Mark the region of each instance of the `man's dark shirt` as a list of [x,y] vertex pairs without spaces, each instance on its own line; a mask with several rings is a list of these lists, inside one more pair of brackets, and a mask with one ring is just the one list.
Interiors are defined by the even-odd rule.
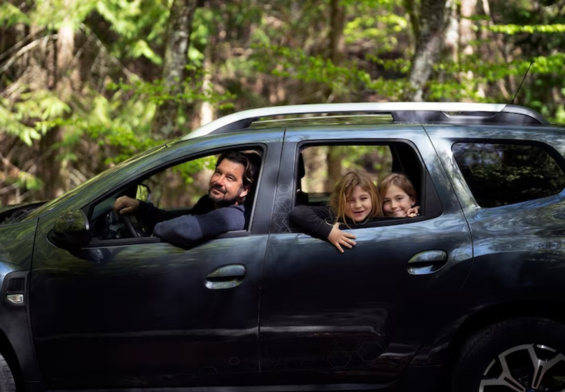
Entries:
[[245,205],[233,205],[216,209],[212,200],[206,194],[198,201],[188,215],[172,211],[168,211],[157,208],[153,204],[140,201],[140,206],[139,210],[143,220],[149,232],[167,242],[186,248],[215,237],[228,231],[245,229],[246,223]]

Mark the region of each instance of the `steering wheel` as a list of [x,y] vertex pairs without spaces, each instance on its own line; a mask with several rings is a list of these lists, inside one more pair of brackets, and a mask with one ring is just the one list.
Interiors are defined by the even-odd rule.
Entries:
[[148,236],[143,230],[138,218],[137,218],[135,214],[120,214],[113,210],[111,211],[112,217],[114,222],[122,222],[127,233],[130,237],[134,238],[138,238]]
[[133,224],[132,222],[133,214],[118,214],[125,227],[127,231],[131,236],[135,238],[139,238],[140,236],[136,229],[135,229]]

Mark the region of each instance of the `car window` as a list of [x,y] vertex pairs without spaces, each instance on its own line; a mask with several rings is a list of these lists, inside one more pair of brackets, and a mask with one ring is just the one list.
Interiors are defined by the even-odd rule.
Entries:
[[454,157],[478,205],[482,207],[494,207],[527,201],[557,194],[561,192],[565,186],[565,176],[562,169],[548,151],[540,145],[528,144],[482,143],[455,143],[452,147]]
[[[406,178],[413,188],[414,202],[409,201],[410,206],[404,207],[409,208],[416,205],[420,207],[420,217],[428,218],[440,214],[442,208],[433,185],[414,146],[407,142],[393,142],[388,144],[380,144],[364,145],[360,144],[348,145],[302,145],[298,158],[296,169],[296,192],[294,205],[323,206],[328,206],[331,194],[336,184],[347,172],[352,171],[368,175],[376,186],[391,174],[397,173]],[[393,218],[402,216],[400,211],[396,217],[389,211],[383,211],[382,218],[366,224],[365,226],[402,223],[407,221]]]
[[[392,154],[389,146],[345,145],[325,146],[312,146],[304,148],[301,152],[299,167],[297,190],[299,195],[298,204],[321,205],[327,204],[331,193],[337,181],[348,171],[353,170],[363,172],[369,175],[377,185],[379,179],[392,171]],[[309,199],[305,204],[305,198],[301,199],[305,193]]]
[[[122,215],[116,216],[112,212],[115,201],[120,196],[127,196],[149,202],[160,209],[165,210],[176,216],[191,213],[192,209],[201,198],[208,193],[210,178],[215,169],[216,162],[223,151],[216,151],[212,154],[189,160],[176,165],[164,168],[147,178],[142,178],[129,184],[125,189],[121,189],[91,207],[90,219],[93,238],[101,240],[131,238],[132,234],[131,224],[129,231]],[[258,169],[255,180],[245,201],[247,217],[252,214],[255,192],[260,172],[262,151],[258,149],[244,149],[248,155],[253,156]],[[135,213],[131,218],[135,231],[144,231],[139,233],[138,237],[146,236],[151,233],[146,232],[144,222],[140,221],[142,215]]]
[[150,195],[150,202],[160,208],[184,208],[189,209],[193,207],[202,195],[206,194],[208,190],[210,176],[213,172],[219,154],[216,154],[192,160],[166,169],[152,176],[143,182],[149,187]]

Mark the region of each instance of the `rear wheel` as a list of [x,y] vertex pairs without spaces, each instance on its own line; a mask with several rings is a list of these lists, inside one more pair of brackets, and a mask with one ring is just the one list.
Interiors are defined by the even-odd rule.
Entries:
[[464,343],[459,357],[456,361],[451,385],[454,392],[544,392],[565,391],[565,326],[549,319],[526,317],[509,320],[494,324],[477,332]]
[[16,390],[15,381],[11,371],[7,363],[4,358],[0,354],[0,392],[15,392]]

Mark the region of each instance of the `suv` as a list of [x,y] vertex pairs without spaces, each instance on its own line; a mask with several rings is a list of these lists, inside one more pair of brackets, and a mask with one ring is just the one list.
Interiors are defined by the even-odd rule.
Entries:
[[[148,151],[110,169],[49,203],[4,208],[0,214],[0,267],[3,280],[0,310],[0,391],[186,388],[195,391],[374,390],[439,391],[565,391],[565,130],[549,124],[539,113],[520,106],[497,104],[439,103],[360,103],[274,107],[244,111],[221,118],[184,137]],[[206,181],[191,173],[206,172],[221,152],[235,150],[255,151],[261,158],[260,172],[248,207],[251,212],[247,229],[227,233],[188,249],[176,247],[117,219],[111,214],[115,199],[123,195],[150,200],[158,206],[186,212],[206,189]],[[289,213],[295,204],[326,204],[335,179],[351,168],[368,172],[377,180],[391,172],[404,172],[417,187],[420,210],[419,217],[376,220],[370,227],[353,228],[357,245],[341,254],[329,243],[310,236],[289,225]]]

